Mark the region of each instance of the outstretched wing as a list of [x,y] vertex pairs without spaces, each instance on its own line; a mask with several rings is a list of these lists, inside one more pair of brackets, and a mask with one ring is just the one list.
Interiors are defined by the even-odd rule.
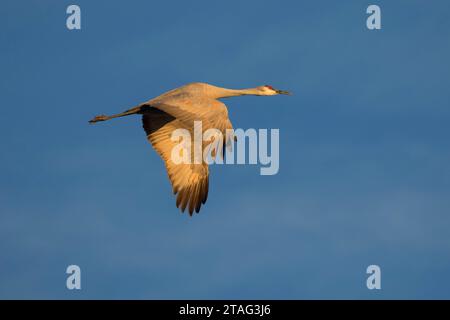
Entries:
[[[186,128],[192,131],[194,125],[194,121],[201,121],[203,131],[210,129],[218,129],[222,134],[224,142],[223,147],[227,146],[230,147],[234,136],[233,134],[227,134],[227,130],[233,130],[232,124],[228,116],[228,111],[225,104],[215,99],[200,97],[190,95],[186,95],[181,97],[170,97],[166,99],[159,99],[150,102],[151,107],[158,109],[172,116],[181,122],[184,126]],[[218,150],[220,150],[222,146],[218,146]]]
[[194,210],[198,213],[202,204],[206,202],[208,194],[209,176],[208,166],[204,163],[200,164],[177,164],[172,161],[171,156],[172,151],[177,143],[171,140],[172,132],[177,129],[181,128],[190,130],[180,120],[165,112],[155,108],[149,108],[143,115],[142,119],[143,123],[143,127],[146,132],[149,141],[160,156],[164,160],[167,172],[172,185],[174,194],[177,194],[176,206],[180,208],[183,213],[187,207],[190,215],[193,215]]

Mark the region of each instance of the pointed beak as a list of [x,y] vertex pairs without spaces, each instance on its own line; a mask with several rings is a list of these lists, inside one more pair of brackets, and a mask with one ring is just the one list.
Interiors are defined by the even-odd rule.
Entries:
[[279,94],[287,95],[291,95],[292,94],[288,91],[281,90],[277,90],[275,91]]

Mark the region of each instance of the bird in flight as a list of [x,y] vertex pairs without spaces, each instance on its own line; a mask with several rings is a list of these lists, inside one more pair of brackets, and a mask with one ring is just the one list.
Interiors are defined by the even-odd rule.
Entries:
[[150,143],[165,163],[166,169],[173,189],[173,193],[177,194],[176,205],[183,213],[187,207],[191,217],[194,211],[198,213],[202,204],[207,200],[209,184],[209,175],[208,164],[203,161],[199,163],[174,163],[171,159],[171,153],[176,144],[171,138],[172,132],[178,129],[185,129],[192,133],[194,128],[194,121],[201,121],[203,131],[210,129],[217,129],[224,134],[226,130],[234,129],[228,117],[228,111],[226,105],[218,99],[244,95],[269,96],[283,94],[289,94],[289,92],[275,89],[268,85],[260,86],[255,88],[235,90],[223,88],[204,83],[191,83],[167,92],[121,113],[109,116],[101,115],[95,117],[88,122],[91,124],[116,118],[137,114],[142,115],[142,124]]

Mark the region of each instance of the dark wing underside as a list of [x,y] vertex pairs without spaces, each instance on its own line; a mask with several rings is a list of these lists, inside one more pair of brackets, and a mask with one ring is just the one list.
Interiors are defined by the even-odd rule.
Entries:
[[149,141],[165,163],[166,169],[173,188],[173,192],[177,195],[176,205],[180,208],[183,213],[187,207],[190,215],[193,215],[194,210],[198,213],[202,204],[206,202],[208,194],[209,174],[208,167],[205,163],[199,164],[176,164],[172,161],[171,157],[172,149],[178,144],[170,139],[173,131],[180,128],[187,129],[181,121],[161,110],[154,108],[150,108],[145,111],[142,118],[143,126]]

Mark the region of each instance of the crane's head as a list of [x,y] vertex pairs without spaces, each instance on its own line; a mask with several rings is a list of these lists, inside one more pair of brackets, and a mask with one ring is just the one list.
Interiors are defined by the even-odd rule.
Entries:
[[275,89],[271,86],[269,85],[265,85],[257,88],[259,90],[260,94],[265,96],[282,94],[286,95],[290,95],[291,93],[287,91]]

